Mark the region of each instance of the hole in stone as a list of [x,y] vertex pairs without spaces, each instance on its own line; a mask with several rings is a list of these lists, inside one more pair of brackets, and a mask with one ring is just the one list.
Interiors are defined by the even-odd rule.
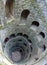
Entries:
[[43,46],[44,52],[46,50],[46,46],[44,44]]
[[28,35],[24,34],[23,36],[27,38],[28,38]]
[[15,37],[15,34],[12,34],[11,33],[10,38]]
[[4,43],[5,43],[9,40],[8,36],[6,39],[5,37]]
[[45,33],[43,32],[38,33],[44,38],[45,38]]
[[26,19],[27,19],[28,16],[30,12],[28,9],[24,9],[26,10],[23,10],[21,14],[21,18]]
[[39,26],[39,22],[35,21],[34,22],[33,20],[32,25],[34,25],[38,27]]
[[20,38],[18,41],[22,41]]
[[22,36],[22,33],[21,33],[16,34]]
[[19,51],[22,52],[22,50]]
[[14,0],[6,0],[5,8],[6,16],[7,17],[11,17],[9,16],[13,15],[13,12]]
[[25,46],[28,46],[26,45],[28,44],[24,43]]
[[27,40],[31,43],[33,42],[29,39]]

